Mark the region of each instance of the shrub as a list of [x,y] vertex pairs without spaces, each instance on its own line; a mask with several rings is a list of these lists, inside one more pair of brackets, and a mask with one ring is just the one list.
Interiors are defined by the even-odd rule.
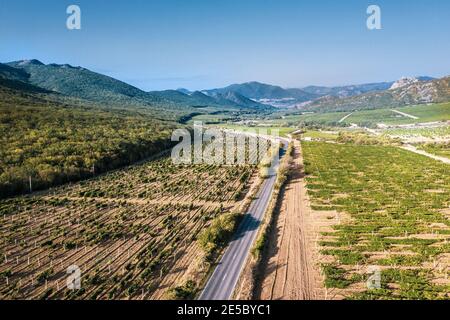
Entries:
[[199,235],[198,240],[199,244],[204,251],[208,254],[212,253],[216,249],[220,247],[224,246],[229,238],[233,233],[237,224],[237,221],[240,215],[236,213],[231,213],[229,214],[223,215],[216,218],[212,221],[211,225],[207,228]]
[[398,139],[393,139],[386,136],[372,136],[366,133],[362,132],[350,132],[340,131],[336,142],[343,143],[349,143],[359,145],[397,145],[402,142]]
[[170,290],[169,291],[169,298],[177,300],[190,300],[194,299],[197,292],[197,287],[195,282],[191,280],[188,280],[184,285],[180,286],[178,286]]
[[51,268],[44,271],[39,274],[38,275],[36,279],[38,282],[42,282],[49,279],[52,275],[53,273],[53,269]]

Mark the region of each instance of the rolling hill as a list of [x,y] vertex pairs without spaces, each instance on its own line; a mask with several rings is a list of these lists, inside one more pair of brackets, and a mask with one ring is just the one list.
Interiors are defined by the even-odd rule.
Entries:
[[137,161],[153,155],[169,147],[171,133],[178,125],[173,122],[157,120],[152,114],[134,110],[114,109],[101,108],[91,104],[81,103],[81,100],[61,100],[58,96],[23,82],[0,78],[0,135],[2,139],[0,150],[0,198],[28,192],[30,176],[33,183],[33,190],[43,189],[92,176],[94,167],[95,173],[105,172]]
[[309,86],[301,89],[307,92],[321,96],[327,96],[340,97],[340,98],[353,96],[375,91],[381,91],[389,89],[392,86],[393,82],[383,82],[381,83],[376,83],[356,85],[341,86],[335,87],[313,86]]
[[[354,85],[340,86],[331,87],[319,86],[310,86],[302,88],[303,91],[320,96],[320,97],[327,96],[331,96],[335,97],[342,98],[360,95],[367,93],[388,90],[395,84],[394,80],[389,82],[370,83]],[[413,78],[422,81],[430,81],[435,79],[430,77],[424,76]]]
[[[336,87],[312,86],[301,88],[283,88],[279,86],[270,85],[258,82],[249,82],[241,84],[235,84],[222,88],[207,90],[202,91],[210,95],[224,94],[228,92],[234,92],[254,100],[261,103],[283,108],[287,108],[298,107],[316,101],[325,101],[356,96],[368,93],[388,90],[395,82],[386,82],[344,86]],[[433,78],[425,77],[420,77],[419,80],[430,80]]]
[[196,108],[203,107],[213,107],[225,109],[245,109],[264,110],[271,109],[271,106],[262,104],[247,98],[235,92],[230,91],[225,93],[213,93],[210,95],[197,91],[190,93],[184,93],[178,90],[166,90],[164,91],[156,91],[150,92],[152,95],[174,102],[191,106]]
[[240,108],[267,109],[268,107],[247,98],[228,93],[217,97],[211,97],[197,92],[193,94],[176,90],[146,92],[119,80],[89,70],[82,67],[77,67],[66,64],[45,64],[35,59],[17,61],[3,64],[0,70],[0,75],[4,75],[6,79],[19,81],[67,96],[112,106],[134,106],[165,109],[184,109],[185,113],[191,112],[190,108],[198,106],[224,108]]
[[360,95],[343,98],[329,95],[320,98],[299,108],[304,111],[324,112],[339,111],[348,111],[396,107],[419,104],[437,103],[450,101],[450,88],[449,90],[450,76],[445,78],[432,80],[423,80],[417,79],[408,82],[403,79],[391,84],[387,90],[372,92]]
[[55,64],[50,64],[46,65],[37,60],[23,60],[5,64],[28,74],[27,82],[31,84],[45,89],[63,94],[67,96],[84,99],[100,103],[120,105],[146,105],[150,106],[163,103],[171,103],[156,96],[150,94],[116,79],[96,73],[81,67],[76,67],[66,64],[61,65]]
[[213,98],[219,103],[223,105],[230,103],[234,105],[248,108],[265,109],[270,109],[273,107],[269,105],[261,103],[257,101],[250,99],[243,95],[235,91],[224,91],[220,92],[206,92],[208,96]]
[[256,101],[260,103],[266,104],[278,107],[289,107],[298,103],[312,100],[319,97],[317,95],[305,92],[300,89],[285,89],[281,87],[257,82],[249,82],[241,84],[235,84],[222,88],[204,90],[208,95],[227,94],[231,91],[240,95]]
[[5,64],[0,64],[0,79],[7,79],[11,80],[27,82],[29,78],[29,74],[23,70],[15,68],[12,67]]
[[[396,82],[386,82],[336,87],[309,86],[302,89],[292,88],[288,89],[258,82],[248,82],[215,89],[191,92],[184,89],[146,92],[126,83],[81,67],[75,67],[68,64],[45,64],[37,60],[22,60],[0,65],[0,80],[5,87],[49,93],[60,94],[62,99],[71,98],[92,102],[108,107],[133,108],[146,108],[153,111],[163,119],[186,118],[202,109],[204,113],[223,111],[268,112],[274,107],[297,108],[301,110],[318,112],[339,111],[393,107],[415,104],[449,101],[448,86],[448,78],[436,79],[427,77],[403,78]],[[167,118],[169,112],[171,117]]]

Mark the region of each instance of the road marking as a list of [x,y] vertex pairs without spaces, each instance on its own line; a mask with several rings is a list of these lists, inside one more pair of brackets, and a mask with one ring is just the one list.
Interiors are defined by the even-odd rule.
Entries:
[[392,109],[390,110],[405,117],[411,118],[412,119],[417,120],[420,118],[403,112],[397,111],[399,110]]

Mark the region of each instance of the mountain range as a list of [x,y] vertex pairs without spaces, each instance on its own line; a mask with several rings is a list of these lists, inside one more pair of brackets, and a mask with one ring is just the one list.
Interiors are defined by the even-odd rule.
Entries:
[[[306,92],[314,94],[320,96],[331,96],[341,98],[349,97],[377,91],[382,91],[390,89],[395,82],[392,81],[390,82],[371,83],[358,85],[339,86],[333,87],[313,86],[309,86],[301,89]],[[427,81],[434,80],[434,78],[421,76],[421,77],[413,78],[421,81]]]
[[233,92],[229,92],[212,97],[199,92],[192,94],[187,94],[174,90],[146,92],[119,80],[89,70],[82,67],[75,67],[68,64],[45,64],[37,60],[21,60],[0,65],[0,78],[25,83],[51,92],[98,103],[116,106],[134,106],[155,107],[159,106],[184,108],[209,107],[239,109],[243,108],[250,109],[270,109],[274,107],[251,100]]
[[45,93],[50,93],[76,99],[80,99],[108,106],[118,106],[123,107],[134,106],[163,110],[175,110],[185,115],[194,113],[200,108],[210,108],[212,112],[227,110],[232,111],[250,111],[254,112],[269,111],[275,108],[294,108],[311,112],[344,111],[362,109],[369,109],[446,101],[450,101],[450,95],[448,87],[449,78],[435,79],[429,77],[403,78],[397,81],[333,87],[311,86],[300,88],[288,88],[256,82],[235,84],[225,87],[192,92],[186,89],[147,92],[114,78],[94,72],[82,67],[77,67],[66,64],[45,64],[37,60],[21,60],[0,65],[0,85]]
[[423,78],[403,78],[398,81],[391,83],[388,89],[370,92],[353,96],[343,97],[328,95],[307,103],[298,108],[305,111],[314,112],[347,111],[351,111],[367,109],[374,109],[392,107],[397,107],[411,105],[435,103],[446,102],[450,101],[450,77],[446,77],[439,79]]
[[176,102],[180,104],[186,104],[195,107],[203,107],[207,106],[239,108],[262,109],[272,109],[273,106],[263,104],[248,98],[236,92],[228,91],[221,93],[209,95],[199,91],[191,92],[184,92],[176,90],[167,90],[163,91],[154,91],[149,93],[155,96],[169,101]]
[[306,92],[300,89],[285,89],[281,87],[257,82],[249,82],[247,83],[230,85],[224,88],[205,90],[203,92],[209,95],[222,94],[229,92],[235,92],[258,102],[271,105],[278,107],[283,107],[291,105],[295,103],[299,103],[316,99],[320,95]]

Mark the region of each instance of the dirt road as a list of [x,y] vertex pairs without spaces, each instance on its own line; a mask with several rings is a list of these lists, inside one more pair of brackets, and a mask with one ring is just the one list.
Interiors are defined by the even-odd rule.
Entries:
[[285,300],[311,300],[321,298],[321,292],[320,277],[315,256],[313,222],[307,199],[305,183],[303,177],[301,150],[300,142],[295,142],[295,150],[293,174],[285,188],[280,206],[273,229],[269,236],[270,246],[265,257],[262,262],[263,276],[256,293],[256,298],[266,300],[280,299]]
[[390,111],[392,111],[405,117],[410,118],[416,120],[420,119],[419,118],[415,116],[402,112],[401,112],[397,110],[393,109]]
[[354,112],[351,113],[345,116],[341,119],[340,118],[339,123],[342,123],[343,122],[348,118],[354,114]]
[[423,155],[435,160],[440,161],[447,164],[450,164],[450,159],[445,157],[434,155],[427,152],[423,150],[420,150],[413,146],[413,145],[408,144],[401,147],[404,149],[418,154]]

